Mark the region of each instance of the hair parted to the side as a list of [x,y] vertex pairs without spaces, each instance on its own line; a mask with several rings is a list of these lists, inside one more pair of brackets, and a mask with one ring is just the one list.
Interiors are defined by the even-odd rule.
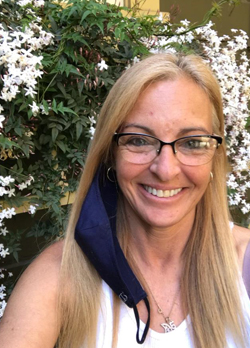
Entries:
[[[171,53],[150,56],[128,69],[119,79],[110,92],[102,108],[81,179],[66,234],[61,272],[61,290],[59,298],[60,319],[62,327],[59,342],[59,348],[80,348],[84,343],[84,347],[95,348],[98,315],[100,308],[100,301],[101,281],[98,275],[80,249],[74,239],[74,232],[82,204],[98,167],[102,163],[109,165],[112,163],[112,136],[119,129],[134,106],[139,96],[149,85],[162,80],[175,80],[181,77],[191,79],[205,91],[213,106],[213,132],[219,135],[224,136],[224,122],[221,96],[219,86],[209,67],[205,64],[201,58],[194,55],[175,55]],[[184,263],[182,286],[182,296],[185,309],[192,321],[194,342],[196,348],[205,348],[209,347],[224,348],[226,337],[225,330],[229,329],[239,347],[245,347],[244,320],[238,290],[238,273],[234,248],[229,223],[229,217],[225,179],[226,173],[226,161],[225,142],[222,143],[213,160],[213,169],[214,179],[209,185],[202,199],[198,204],[194,226],[191,235],[183,253]],[[121,240],[126,241],[127,223],[121,202],[118,209],[117,229],[120,234],[124,234]],[[121,242],[125,254],[129,255],[126,242]]]

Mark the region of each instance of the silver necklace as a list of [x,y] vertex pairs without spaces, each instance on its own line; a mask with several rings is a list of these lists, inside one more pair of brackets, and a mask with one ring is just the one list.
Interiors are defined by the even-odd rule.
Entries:
[[160,324],[165,331],[165,333],[167,333],[175,330],[176,328],[176,326],[174,322],[170,317],[171,314],[174,306],[175,305],[177,296],[179,292],[179,288],[175,295],[173,301],[173,302],[168,315],[166,316],[156,300],[152,292],[147,283],[148,289],[157,307],[157,312],[161,315],[162,315],[165,321],[165,322]]
[[157,312],[161,315],[162,315],[165,321],[164,323],[160,324],[165,331],[165,333],[167,333],[175,330],[176,328],[176,326],[174,322],[170,317],[171,314],[174,306],[176,302],[176,299],[179,293],[180,289],[178,289],[174,297],[173,302],[168,315],[166,316],[156,300],[147,282],[142,274],[141,273],[142,278],[143,278],[146,285],[151,295],[151,296],[155,303],[157,307]]
[[174,306],[176,302],[176,299],[179,293],[180,289],[180,287],[177,291],[174,297],[173,302],[168,315],[166,316],[156,300],[147,282],[139,268],[137,263],[135,259],[131,254],[130,256],[134,263],[137,269],[145,283],[149,291],[151,296],[157,307],[157,312],[161,315],[162,315],[165,321],[164,323],[160,324],[166,333],[173,331],[176,329],[176,326],[174,322],[170,317],[171,314]]

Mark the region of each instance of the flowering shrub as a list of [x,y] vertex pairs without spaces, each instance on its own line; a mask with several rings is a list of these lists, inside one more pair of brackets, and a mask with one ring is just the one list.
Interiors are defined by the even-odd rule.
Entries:
[[[241,33],[232,39],[228,37],[219,38],[212,28],[211,22],[203,28],[222,3],[236,3],[238,0],[220,0],[211,10],[200,25],[189,25],[188,21],[176,26],[163,22],[161,16],[137,15],[136,9],[128,9],[96,0],[71,0],[67,2],[54,2],[39,0],[0,0],[0,158],[3,165],[0,165],[0,261],[13,258],[18,262],[18,254],[21,248],[19,236],[51,238],[61,234],[67,221],[67,207],[60,206],[60,200],[66,193],[75,191],[89,142],[95,132],[95,124],[101,107],[109,90],[125,69],[153,49],[171,47],[176,49],[195,50],[202,53],[217,74],[223,91],[227,124],[226,135],[229,146],[228,151],[232,167],[228,180],[230,203],[240,205],[243,213],[249,212],[249,206],[245,197],[249,186],[244,180],[249,175],[245,172],[249,159],[249,135],[246,129],[247,107],[249,88],[248,60],[244,53],[238,54],[240,50],[245,49],[246,36]],[[36,209],[46,206],[48,219],[33,225],[27,234],[16,228],[15,233],[9,229],[8,222],[16,212],[16,208],[21,206],[23,211],[35,214]],[[6,304],[7,286],[0,283],[0,318]],[[0,271],[0,278],[8,280],[11,275],[4,267]],[[237,142],[238,147],[231,146]]]
[[[0,212],[0,235],[7,239],[8,247],[7,247],[2,243],[0,243],[0,258],[5,259],[7,255],[10,255],[10,253],[18,260],[17,253],[19,249],[19,245],[15,240],[9,241],[6,236],[10,233],[5,224],[5,220],[10,219],[16,214],[16,209],[13,207],[10,208],[8,205],[8,198],[14,196],[18,196],[22,200],[21,196],[16,191],[17,189],[21,191],[31,185],[32,181],[35,179],[31,176],[24,182],[16,184],[14,178],[10,176],[0,176],[0,197],[6,197],[5,201],[0,204],[1,211]],[[1,317],[5,308],[6,304],[5,298],[6,296],[6,286],[0,283],[0,317]],[[25,201],[26,205],[23,204],[23,209],[30,213],[30,214],[34,214],[36,210],[36,205],[29,204],[28,198],[25,196]],[[4,268],[0,268],[0,279],[9,278],[13,275]]]
[[174,51],[182,49],[192,49],[202,55],[214,72],[220,85],[223,99],[225,122],[225,136],[227,143],[227,153],[230,164],[230,169],[227,182],[229,195],[229,204],[232,210],[235,207],[239,208],[243,214],[248,214],[250,210],[249,196],[250,192],[250,140],[249,125],[250,75],[250,61],[246,54],[248,36],[244,31],[232,29],[232,36],[226,35],[219,37],[217,32],[213,28],[214,23],[210,22],[202,27],[189,31],[191,23],[186,20],[181,22],[182,25],[176,30],[179,34],[186,32],[184,35],[177,35],[171,38],[167,38],[163,36],[151,39],[148,44],[153,52],[166,49],[171,49]]

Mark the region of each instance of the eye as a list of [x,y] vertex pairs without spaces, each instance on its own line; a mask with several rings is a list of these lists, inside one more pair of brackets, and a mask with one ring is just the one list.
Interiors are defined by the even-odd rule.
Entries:
[[193,138],[183,139],[179,144],[180,147],[186,150],[196,150],[203,149],[203,150],[211,148],[210,147],[210,139],[205,137],[201,137],[199,138]]
[[126,145],[139,147],[144,146],[150,145],[150,144],[147,138],[143,137],[135,136],[133,136],[129,138],[126,141]]
[[189,140],[185,142],[187,143],[184,143],[185,146],[191,149],[194,148],[198,148],[203,147],[203,142],[199,141],[201,140],[194,139],[196,140]]

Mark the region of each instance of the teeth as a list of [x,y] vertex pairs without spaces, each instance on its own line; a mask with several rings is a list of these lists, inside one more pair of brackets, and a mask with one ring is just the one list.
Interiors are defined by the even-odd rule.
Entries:
[[148,192],[153,195],[154,195],[158,197],[171,197],[177,194],[182,190],[181,188],[173,190],[157,190],[154,188],[148,186],[144,186],[144,187],[146,190]]

